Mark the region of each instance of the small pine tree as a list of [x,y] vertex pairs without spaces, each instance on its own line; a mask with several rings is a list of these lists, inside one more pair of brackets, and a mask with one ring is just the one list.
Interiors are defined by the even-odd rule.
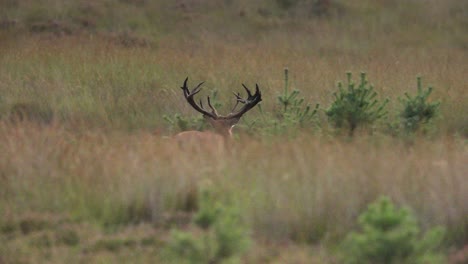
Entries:
[[306,123],[310,122],[317,113],[319,106],[317,103],[314,109],[308,104],[302,104],[305,102],[304,98],[299,97],[300,91],[296,89],[289,91],[289,72],[288,68],[285,68],[284,72],[284,76],[285,84],[284,89],[284,93],[278,96],[278,100],[282,108],[282,112],[280,113],[282,120],[289,124],[297,124],[303,127]]
[[445,231],[441,228],[436,228],[429,230],[423,238],[420,238],[420,230],[414,215],[406,208],[397,209],[388,197],[382,197],[375,202],[369,205],[367,210],[359,216],[358,222],[361,228],[361,232],[351,232],[344,241],[342,247],[344,254],[344,263],[353,264],[389,264],[406,263],[410,264],[425,263],[443,263],[443,255],[437,252],[437,248],[441,245]]
[[421,77],[417,77],[417,94],[413,97],[406,93],[405,94],[405,98],[399,98],[399,101],[402,103],[403,107],[400,114],[402,121],[403,126],[406,132],[414,132],[418,130],[421,126],[421,125],[429,123],[438,113],[440,102],[426,102],[433,89],[432,87],[428,87],[427,90],[423,90]]
[[221,212],[222,214],[218,221],[215,222],[213,227],[216,238],[217,244],[217,248],[215,256],[216,259],[225,259],[234,258],[239,255],[246,251],[249,246],[251,242],[249,237],[249,233],[245,226],[242,222],[241,215],[237,208],[234,207],[227,210],[225,209]]
[[349,136],[352,136],[356,128],[361,125],[370,124],[386,115],[385,107],[389,100],[385,100],[381,105],[376,98],[377,94],[374,90],[373,86],[369,85],[365,73],[361,73],[361,78],[360,82],[357,86],[352,80],[352,75],[349,71],[347,74],[347,86],[345,89],[340,81],[338,84],[339,93],[334,93],[335,100],[330,107],[326,110],[326,114],[334,126],[338,128],[347,128]]
[[199,200],[199,209],[192,222],[202,231],[196,236],[189,232],[177,231],[173,231],[171,239],[166,250],[168,258],[179,263],[191,263],[195,264],[202,263],[219,263],[223,261],[230,261],[234,263],[242,253],[246,251],[250,243],[250,239],[248,230],[242,221],[240,213],[236,207],[231,204],[227,205],[221,204],[215,195],[210,190],[205,190],[201,192]]
[[223,209],[222,205],[218,203],[214,202],[215,198],[212,192],[206,190],[202,191],[199,197],[199,209],[194,217],[194,223],[199,227],[205,230],[209,229],[217,222]]
[[191,233],[177,230],[173,230],[171,233],[171,239],[169,243],[166,248],[167,255],[168,259],[172,260],[177,259],[178,263],[203,264],[208,262],[204,254],[203,243]]

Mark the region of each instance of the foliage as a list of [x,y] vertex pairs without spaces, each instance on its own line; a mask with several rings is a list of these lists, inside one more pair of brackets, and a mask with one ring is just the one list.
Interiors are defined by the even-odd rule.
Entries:
[[196,238],[192,233],[175,230],[173,230],[171,234],[171,240],[168,245],[168,250],[169,258],[178,258],[178,262],[185,260],[184,263],[207,263],[207,256],[204,255],[205,251],[204,246],[201,240]]
[[172,236],[167,248],[167,255],[169,259],[185,263],[219,263],[225,261],[230,261],[235,262],[239,256],[248,248],[250,241],[247,228],[242,222],[240,213],[236,207],[232,205],[224,205],[220,203],[211,191],[205,189],[200,196],[200,206],[199,210],[194,217],[193,222],[201,231],[201,235],[177,230],[172,232]]
[[350,233],[343,243],[343,249],[345,253],[344,263],[371,263],[375,264],[406,263],[442,263],[443,255],[436,251],[441,244],[445,233],[442,228],[437,227],[427,231],[423,238],[420,238],[420,230],[413,214],[406,208],[397,209],[388,197],[381,197],[375,202],[369,205],[367,210],[359,216],[359,223],[361,230],[359,233],[355,232]]
[[298,4],[299,0],[275,0],[275,1],[279,7],[286,10],[291,8]]
[[329,120],[336,128],[347,128],[350,136],[354,134],[355,129],[359,126],[370,124],[383,117],[386,115],[385,107],[389,100],[385,100],[381,105],[376,98],[377,94],[374,90],[373,86],[369,85],[365,73],[361,73],[361,78],[360,82],[357,86],[352,80],[352,75],[349,71],[347,74],[347,86],[345,89],[340,81],[338,84],[339,93],[334,93],[335,100],[332,104],[326,111]]
[[285,134],[297,130],[297,128],[304,128],[311,125],[318,111],[319,105],[317,103],[314,109],[309,104],[305,104],[305,98],[299,97],[300,91],[296,89],[290,91],[289,86],[289,70],[285,67],[284,74],[284,86],[283,93],[277,96],[280,110],[275,113],[275,116],[267,119],[267,123],[266,125],[273,134]]
[[417,77],[417,94],[413,97],[406,93],[405,94],[405,98],[399,98],[399,99],[403,106],[403,108],[400,113],[401,120],[404,128],[406,132],[414,132],[418,130],[421,126],[430,122],[433,118],[437,116],[438,114],[440,103],[439,101],[433,102],[428,102],[427,100],[433,89],[432,87],[428,87],[427,90],[423,90],[421,77]]
[[215,197],[213,197],[213,193],[206,190],[200,194],[199,201],[200,207],[195,216],[194,217],[194,223],[199,227],[205,230],[213,226],[219,218],[220,214],[222,210],[222,206],[214,202]]
[[285,76],[284,81],[285,79],[284,93],[278,96],[278,101],[282,107],[281,119],[290,121],[287,123],[292,123],[299,124],[302,128],[307,123],[311,121],[316,114],[319,106],[318,103],[313,110],[309,104],[304,105],[303,107],[304,99],[299,97],[300,91],[296,89],[289,91],[289,85],[288,70],[289,69],[285,68],[284,73]]

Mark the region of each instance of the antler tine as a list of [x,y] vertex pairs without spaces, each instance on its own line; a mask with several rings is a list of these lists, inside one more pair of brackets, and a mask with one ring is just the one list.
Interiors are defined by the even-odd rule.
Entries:
[[[209,95],[207,98],[208,105],[212,111],[212,115],[213,114],[217,116],[219,116],[216,109],[212,106]],[[201,99],[199,101],[200,106],[204,111],[203,103]]]
[[210,96],[208,96],[207,99],[208,105],[211,109],[213,114],[217,116],[218,116],[217,110],[213,107],[211,103]]
[[237,94],[233,92],[234,96],[235,94],[236,99],[236,103],[233,108],[232,107],[231,113],[234,112],[234,111],[238,105],[239,103],[240,102],[245,103],[245,100],[241,98],[243,97],[240,96],[240,93],[237,93]]
[[191,93],[194,95],[200,92],[201,91],[201,87],[200,86],[205,83],[203,82],[200,83],[193,89]]
[[[253,96],[252,95],[249,89],[243,84],[242,85],[248,94],[248,96],[249,98]],[[258,88],[258,85],[257,86]]]
[[246,100],[241,97],[239,91],[236,95],[236,93],[232,93],[235,95],[236,99],[236,105],[240,102],[245,104],[246,102]]
[[258,84],[256,84],[256,90],[255,94],[259,94],[257,95],[260,99],[261,102],[261,92],[259,88]]
[[184,82],[182,87],[180,87],[183,91],[184,92],[184,96],[190,95],[188,94],[190,93],[187,86],[188,78],[189,77],[187,77]]
[[187,87],[188,77],[186,77],[185,81],[184,79],[183,87],[180,88],[182,88]]
[[194,89],[190,92],[189,88],[187,87],[188,77],[187,77],[184,82],[183,86],[181,88],[184,92],[184,94],[187,98],[188,96],[192,97],[196,94],[200,92],[201,91],[201,87],[200,87],[204,82],[199,83]]

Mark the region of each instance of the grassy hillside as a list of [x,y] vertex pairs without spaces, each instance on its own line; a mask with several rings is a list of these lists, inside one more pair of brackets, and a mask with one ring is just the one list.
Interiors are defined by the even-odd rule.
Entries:
[[[410,207],[423,231],[441,225],[447,230],[443,250],[452,264],[468,259],[462,248],[467,245],[468,224],[467,220],[468,98],[466,81],[468,69],[468,5],[462,1],[296,1],[292,0],[228,1],[193,0],[167,1],[124,0],[118,1],[6,1],[0,3],[0,154],[0,263],[155,262],[167,262],[165,250],[171,242],[171,229],[188,230],[201,237],[200,231],[189,221],[197,210],[199,191],[207,186],[222,193],[221,202],[234,200],[253,239],[248,251],[237,260],[243,263],[341,263],[339,245],[349,231],[357,229],[358,216],[379,196],[387,195],[399,206]],[[233,92],[243,92],[241,82],[252,88],[257,82],[263,94],[262,104],[245,115],[234,131],[236,138],[229,149],[218,152],[210,148],[180,150],[171,139],[172,135],[184,129],[183,121],[190,128],[209,128],[183,99],[180,87],[188,75],[190,88],[205,80],[200,98],[212,94],[220,112],[227,113],[234,104]],[[354,81],[359,82],[359,72],[366,72],[380,103],[388,99],[385,117],[360,127],[352,137],[332,124],[326,114],[334,100],[338,81],[346,83],[347,71],[352,72]],[[400,113],[403,106],[399,100],[417,92],[417,76],[421,76],[423,88],[434,87],[428,102],[441,102],[436,117],[415,132],[405,132]],[[285,92],[284,68],[289,68],[288,92],[297,89],[304,100],[299,110],[319,104],[316,114],[303,123],[285,111],[278,97]]]

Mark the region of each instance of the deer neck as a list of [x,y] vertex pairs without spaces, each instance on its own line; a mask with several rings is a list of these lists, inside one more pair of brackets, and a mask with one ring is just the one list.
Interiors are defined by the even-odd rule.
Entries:
[[232,126],[227,129],[226,128],[222,129],[215,130],[217,134],[221,135],[227,143],[229,141],[233,138],[233,135],[232,130],[234,126]]

